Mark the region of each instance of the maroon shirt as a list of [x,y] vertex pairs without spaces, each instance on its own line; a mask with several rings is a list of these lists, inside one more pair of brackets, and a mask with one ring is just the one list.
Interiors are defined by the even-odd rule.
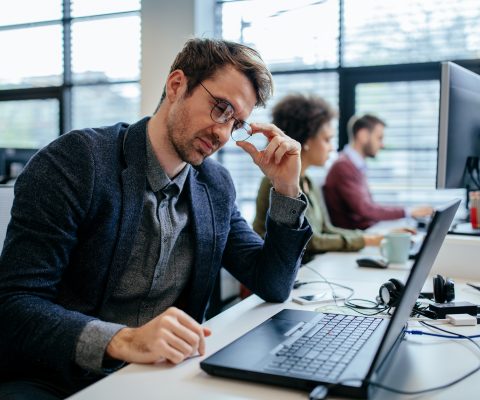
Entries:
[[333,225],[344,228],[351,229],[365,229],[380,221],[397,219],[405,217],[405,211],[403,207],[385,206],[375,203],[369,190],[365,174],[357,168],[346,154],[341,153],[328,172],[323,190],[325,199]]

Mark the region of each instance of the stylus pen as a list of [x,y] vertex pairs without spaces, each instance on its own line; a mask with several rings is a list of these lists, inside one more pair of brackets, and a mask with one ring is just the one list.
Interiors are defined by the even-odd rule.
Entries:
[[472,284],[467,282],[466,284],[480,291],[480,286]]

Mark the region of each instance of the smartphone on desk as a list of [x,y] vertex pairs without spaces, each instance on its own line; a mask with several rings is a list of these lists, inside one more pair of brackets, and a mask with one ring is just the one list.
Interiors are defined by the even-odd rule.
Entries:
[[292,299],[296,303],[304,305],[315,304],[326,303],[343,300],[345,299],[345,297],[336,295],[335,299],[330,291],[322,291],[311,294],[294,296]]

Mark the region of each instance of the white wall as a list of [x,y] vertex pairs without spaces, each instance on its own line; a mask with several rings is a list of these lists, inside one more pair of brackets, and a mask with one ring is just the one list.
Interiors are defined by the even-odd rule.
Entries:
[[142,8],[141,12],[142,22],[142,54],[141,77],[141,115],[151,115],[156,107],[163,91],[163,86],[171,65],[176,55],[181,49],[186,40],[194,36],[203,37],[214,37],[214,0],[142,0]]

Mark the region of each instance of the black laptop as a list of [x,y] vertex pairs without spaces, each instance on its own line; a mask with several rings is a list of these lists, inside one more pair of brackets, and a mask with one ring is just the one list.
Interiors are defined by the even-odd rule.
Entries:
[[201,368],[209,374],[220,376],[310,390],[322,384],[329,388],[329,394],[365,398],[369,395],[369,382],[379,381],[386,370],[392,355],[397,349],[404,334],[406,323],[443,242],[460,202],[456,200],[436,210],[418,255],[411,269],[398,305],[390,319],[334,314],[326,314],[310,311],[284,309],[247,333],[200,363]]

